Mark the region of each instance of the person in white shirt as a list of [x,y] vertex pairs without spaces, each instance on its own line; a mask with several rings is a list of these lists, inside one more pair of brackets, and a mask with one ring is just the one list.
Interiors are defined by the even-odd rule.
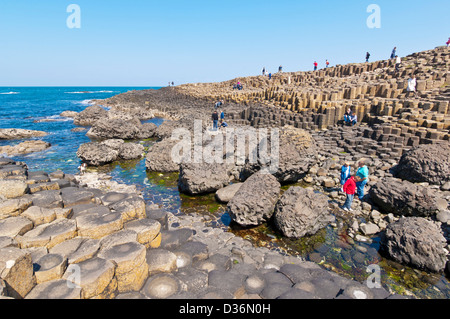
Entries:
[[398,72],[399,72],[399,68],[401,63],[401,58],[398,56],[394,57],[396,58],[395,65],[395,71]]
[[417,97],[416,87],[417,83],[416,76],[413,74],[408,80],[407,90],[407,94],[406,97],[409,97],[411,91],[412,93],[413,91],[414,96]]

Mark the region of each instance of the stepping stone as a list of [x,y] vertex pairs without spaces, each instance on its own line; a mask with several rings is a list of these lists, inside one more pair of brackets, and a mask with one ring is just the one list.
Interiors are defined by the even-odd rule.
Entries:
[[236,298],[242,297],[245,293],[245,286],[244,282],[247,276],[229,271],[218,270],[214,270],[209,272],[208,279],[208,286],[217,288],[228,292]]
[[27,232],[31,230],[33,227],[33,222],[26,218],[21,216],[17,217],[13,217],[2,220],[0,220],[0,234],[2,234],[2,236],[8,236],[13,238],[17,236],[18,235],[22,235]]
[[115,233],[109,235],[101,239],[100,244],[101,249],[107,249],[113,246],[131,242],[136,242],[137,240],[137,236],[138,236],[136,232],[128,229],[129,230],[121,230]]
[[245,281],[245,289],[248,294],[259,294],[265,288],[266,284],[265,277],[261,274],[257,273],[247,277]]
[[77,226],[75,221],[66,219],[60,219],[50,223],[37,226],[37,227],[21,236],[17,236],[16,239],[22,249],[24,248],[37,247],[45,247],[49,249],[64,241],[74,238],[77,234]]
[[84,204],[88,204],[93,202],[94,195],[92,192],[74,187],[69,187],[61,190],[61,194],[64,205],[64,207],[71,207],[77,205]]
[[71,282],[63,279],[59,279],[39,284],[40,285],[35,286],[33,290],[24,298],[26,299],[62,299],[81,299],[81,288],[77,287]]
[[42,208],[37,206],[33,206],[29,208],[24,212],[20,215],[26,217],[33,222],[34,226],[38,226],[42,224],[50,223],[56,219],[69,218],[72,213],[72,209],[62,208],[53,208],[55,209]]
[[173,230],[167,231],[161,231],[162,238],[162,242],[161,247],[162,248],[170,250],[175,249],[180,246],[181,246],[181,244],[186,242],[192,239],[193,234],[193,230],[184,228],[182,229]]
[[215,270],[228,270],[231,268],[232,264],[231,257],[220,254],[214,254],[207,259],[196,262],[193,263],[193,266],[198,269],[207,271],[208,272]]
[[132,197],[125,199],[115,203],[109,206],[113,211],[121,214],[123,222],[125,223],[132,220],[146,218],[146,213],[145,209],[146,205],[144,200],[138,197]]
[[142,219],[130,222],[124,225],[124,229],[129,229],[135,231],[138,235],[138,242],[142,244],[148,248],[158,248],[161,243],[161,237],[160,233],[161,225],[160,223],[154,220],[148,219]]
[[3,280],[6,284],[8,295],[14,298],[24,298],[36,284],[36,279],[33,273],[33,265],[30,253],[14,247],[9,247],[0,249],[0,280]]
[[24,181],[16,180],[0,180],[0,194],[4,196],[7,199],[11,199],[23,196],[27,191],[28,190],[28,186]]
[[172,251],[176,254],[182,252],[187,254],[192,257],[191,258],[192,262],[197,262],[208,259],[209,256],[208,247],[206,244],[200,242],[194,241],[190,241],[185,243],[178,248]]
[[69,264],[74,264],[82,262],[88,259],[93,258],[100,248],[100,240],[93,239],[79,238],[80,237],[67,241],[66,241],[54,247],[50,251],[50,253],[60,254],[68,258]]
[[62,208],[63,206],[63,200],[60,194],[60,190],[47,190],[49,191],[44,191],[38,192],[33,194],[31,198],[34,206],[37,206],[45,208]]
[[22,213],[33,204],[32,200],[28,198],[20,198],[18,199],[13,199],[0,202],[0,220],[10,217],[15,217],[21,214]]
[[[96,211],[89,214],[84,214],[76,218],[78,233],[81,237],[85,237],[93,239],[100,239],[123,228],[122,217],[120,213],[113,213],[103,210],[105,209],[100,209]],[[97,210],[95,208],[91,210]]]
[[107,249],[101,250],[97,257],[112,261],[116,264],[115,276],[117,279],[119,292],[123,292],[136,291],[141,289],[149,274],[148,265],[146,262],[146,247],[136,242],[132,242],[114,246]]
[[[88,203],[90,204],[84,204],[76,205],[71,207],[73,211],[72,219],[75,219],[83,214],[88,210],[92,208],[96,208],[105,207],[107,210],[107,207],[93,203]],[[87,212],[90,213],[90,212],[91,211]]]
[[147,252],[146,261],[149,267],[149,274],[152,275],[159,273],[168,273],[176,271],[177,267],[177,256],[173,253],[167,250],[159,248],[160,249],[149,249]]
[[77,286],[81,287],[81,299],[100,298],[106,298],[115,296],[114,292],[117,287],[117,281],[114,277],[114,274],[116,266],[113,262],[100,258],[96,257],[71,266],[70,264],[62,278],[71,282]]
[[168,223],[168,214],[166,211],[158,209],[149,209],[147,205],[146,212],[147,218],[152,219],[158,221],[163,229],[167,229]]
[[208,273],[204,271],[199,270],[189,267],[181,269],[179,269],[174,275],[182,282],[182,286],[190,293],[194,293],[195,294],[205,289],[208,285]]
[[103,204],[103,205],[108,206],[114,203],[121,201],[130,197],[130,194],[126,193],[110,192],[100,197],[100,198]]
[[60,254],[47,254],[40,258],[34,265],[36,280],[38,284],[49,281],[60,279],[63,275],[67,267],[68,263],[67,258]]
[[144,295],[148,298],[153,299],[166,299],[180,292],[181,288],[181,284],[178,278],[171,274],[157,274],[157,275],[150,277],[145,284],[141,292]]
[[58,183],[56,182],[48,182],[46,183],[38,183],[29,185],[29,190],[31,194],[38,192],[48,190],[59,190],[60,188]]

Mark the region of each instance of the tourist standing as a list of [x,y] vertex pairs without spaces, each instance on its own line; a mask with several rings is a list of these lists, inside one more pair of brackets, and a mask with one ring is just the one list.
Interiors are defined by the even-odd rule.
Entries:
[[264,66],[262,70],[262,75],[265,76],[266,72],[266,70]]
[[399,70],[401,63],[401,58],[399,56],[395,56],[395,71],[397,72],[401,71]]
[[315,60],[314,65],[314,71],[316,71],[318,67],[318,64]]
[[282,70],[282,66],[280,65],[278,70],[281,74]]
[[395,46],[391,54],[391,57],[389,58],[394,59],[396,56],[396,52],[397,48]]
[[346,212],[352,211],[351,206],[357,189],[355,177],[351,176],[346,182],[343,186],[343,192],[346,193],[346,200],[343,206],[342,207]]
[[449,48],[450,46],[450,37],[446,43],[447,44],[447,48]]
[[414,97],[417,97],[416,86],[417,84],[416,77],[414,74],[408,79],[407,90],[407,97],[409,97],[410,92],[412,92],[414,93]]
[[330,61],[326,60],[326,68],[328,68],[330,63],[328,62]]
[[368,51],[366,54],[366,62],[368,63],[370,58],[370,54]]
[[212,113],[213,126],[213,130],[216,131],[217,131],[218,127],[218,124],[219,116],[217,112],[218,111],[214,111],[213,115]]
[[343,166],[341,167],[341,171],[340,182],[342,187],[341,186],[341,191],[344,192],[343,188],[342,188],[347,181],[350,178],[351,174],[351,167],[349,162],[345,162]]
[[272,76],[271,72],[270,74],[269,72],[269,80],[271,80]]
[[369,170],[367,166],[365,165],[366,159],[362,158],[358,163],[358,169],[356,173],[356,182],[357,194],[359,199],[362,200],[364,196],[364,190],[366,183],[367,185],[369,174]]

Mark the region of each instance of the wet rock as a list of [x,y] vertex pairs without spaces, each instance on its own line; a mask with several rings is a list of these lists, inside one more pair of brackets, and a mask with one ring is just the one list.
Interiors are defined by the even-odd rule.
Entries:
[[119,152],[103,144],[94,142],[89,142],[91,143],[82,144],[79,148],[77,152],[77,156],[85,163],[89,165],[96,166],[101,166],[112,162],[116,160],[118,156]]
[[275,208],[275,224],[279,230],[281,230],[285,236],[289,237],[300,238],[306,235],[312,235],[321,229],[325,227],[335,219],[328,210],[328,198],[324,195],[318,194],[311,190],[305,189],[301,187],[290,187],[283,195],[278,202]]
[[446,253],[444,249],[446,242],[438,227],[433,223],[421,217],[403,217],[396,222],[389,224],[382,239],[382,252],[392,259],[400,263],[412,266],[419,269],[424,269],[436,272],[440,272],[444,270],[446,262]]
[[214,164],[202,163],[198,164],[192,163],[180,165],[180,173],[178,183],[179,190],[184,193],[191,195],[196,195],[214,192],[229,184],[230,180],[227,171],[226,165],[222,164]]
[[78,114],[78,112],[72,111],[65,111],[63,112],[58,116],[70,118],[75,118]]
[[281,190],[281,186],[277,180],[273,175],[260,172],[253,175],[245,181],[239,190],[228,204],[226,209],[231,218],[240,225],[247,226],[253,226],[258,225],[268,220],[272,215]]

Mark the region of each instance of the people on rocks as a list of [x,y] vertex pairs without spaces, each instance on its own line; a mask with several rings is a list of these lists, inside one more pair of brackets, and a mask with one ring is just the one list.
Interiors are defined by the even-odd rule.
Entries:
[[317,71],[318,65],[318,64],[315,60],[314,65],[314,71]]
[[212,115],[213,125],[213,130],[216,131],[217,131],[218,127],[219,116],[217,111],[215,110]]
[[233,88],[233,89],[242,90],[243,88],[242,84],[240,82],[236,82],[238,83],[234,85]]
[[328,68],[330,64],[328,60],[326,60],[326,68]]
[[396,57],[396,53],[397,47],[394,47],[394,48],[391,54],[390,58],[393,59]]
[[[351,176],[351,167],[349,162],[345,162],[343,166],[341,167],[341,171],[340,182],[342,186],[343,187],[344,185]],[[340,191],[344,192],[343,188],[340,189],[342,190]]]
[[219,108],[219,107],[223,106],[224,103],[222,99],[221,101],[217,101],[215,104],[215,109]]
[[344,124],[348,125],[349,123],[350,125],[350,117],[352,114],[352,113],[351,109],[348,109],[346,113],[344,115]]
[[353,202],[354,197],[356,193],[357,186],[356,185],[356,180],[354,176],[351,176],[345,183],[343,186],[343,191],[346,195],[346,200],[342,208],[343,209],[348,212],[351,212],[352,210],[351,206]]
[[414,74],[408,79],[407,90],[407,95],[406,95],[408,98],[411,92],[414,94],[414,97],[417,97],[417,93],[416,88],[417,82],[416,77]]
[[359,166],[356,172],[355,180],[356,180],[357,195],[360,200],[362,200],[364,196],[364,192],[365,186],[368,182],[369,172],[369,170],[365,163],[366,159],[365,160],[364,158],[359,160],[358,165]]
[[370,57],[370,53],[368,51],[366,54],[366,62],[369,62]]
[[278,69],[278,73],[279,71],[281,74],[283,67],[280,65]]
[[398,72],[399,72],[399,70],[401,63],[401,58],[399,56],[395,56],[395,71]]

